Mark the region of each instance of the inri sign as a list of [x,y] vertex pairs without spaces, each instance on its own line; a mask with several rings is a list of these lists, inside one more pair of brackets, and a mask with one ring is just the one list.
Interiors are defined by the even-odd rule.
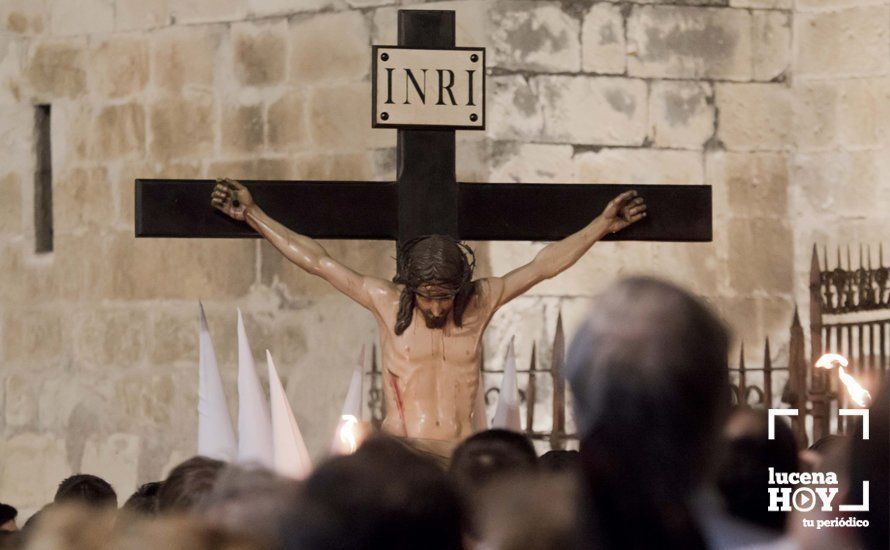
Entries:
[[425,49],[414,49],[391,46],[374,46],[372,80],[373,128],[420,128],[485,129],[485,48]]

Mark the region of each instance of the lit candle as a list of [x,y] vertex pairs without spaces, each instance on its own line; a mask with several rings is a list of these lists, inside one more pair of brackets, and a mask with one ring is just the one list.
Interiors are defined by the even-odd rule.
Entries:
[[844,385],[852,401],[860,407],[867,407],[871,400],[871,395],[855,378],[848,374],[845,369],[849,364],[848,360],[844,357],[838,354],[829,353],[820,357],[815,366],[829,370],[837,366],[839,370],[839,379]]

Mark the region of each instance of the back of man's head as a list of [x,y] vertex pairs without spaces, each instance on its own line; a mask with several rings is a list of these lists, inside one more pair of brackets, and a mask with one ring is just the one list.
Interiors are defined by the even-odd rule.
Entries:
[[[723,324],[707,307],[689,293],[672,284],[650,278],[636,277],[613,284],[594,300],[590,314],[573,341],[568,354],[566,371],[575,399],[576,418],[581,439],[582,468],[588,483],[603,499],[594,505],[596,513],[610,516],[601,526],[611,523],[616,530],[628,516],[642,512],[640,506],[647,506],[653,517],[644,519],[653,527],[649,532],[633,531],[643,546],[667,536],[679,544],[701,545],[701,539],[687,528],[693,524],[686,503],[714,462],[713,448],[729,407],[729,383],[727,363],[729,335]],[[608,545],[609,533],[600,533]]]
[[201,456],[194,456],[175,467],[161,485],[158,491],[158,511],[161,513],[189,511],[205,497],[212,489],[220,471],[224,467],[224,462]]
[[146,483],[140,486],[128,499],[123,505],[122,510],[139,515],[152,516],[158,513],[158,494],[161,486],[161,482],[156,481]]
[[463,441],[453,452],[449,470],[449,475],[460,496],[464,516],[463,527],[466,535],[473,538],[481,536],[480,515],[486,503],[485,490],[500,481],[513,479],[532,472],[537,467],[537,455],[531,442],[525,435],[502,429],[491,429],[476,434]]
[[476,434],[463,441],[454,451],[450,464],[449,475],[462,490],[478,489],[498,477],[515,472],[534,469],[537,462],[537,456],[534,447],[527,437],[518,433],[501,429],[491,429]]
[[100,507],[117,507],[117,495],[111,485],[103,479],[94,475],[86,474],[77,474],[63,480],[60,484],[54,498],[54,503],[59,504],[64,503]]
[[590,314],[571,345],[566,370],[574,394],[576,417],[582,439],[604,443],[609,454],[626,453],[621,458],[639,462],[648,469],[657,468],[681,482],[684,494],[694,488],[702,471],[702,459],[716,439],[726,416],[729,404],[727,356],[729,336],[721,321],[701,302],[679,287],[655,279],[638,277],[624,280],[611,286],[596,298]]
[[461,548],[459,505],[443,471],[436,463],[394,440],[379,437],[366,441],[355,454],[334,458],[320,465],[305,482],[283,537],[287,549],[310,550],[334,548],[407,550],[417,548],[448,550]]
[[263,541],[270,546],[279,547],[282,527],[291,512],[291,508],[298,493],[299,485],[297,481],[282,477],[269,470],[260,468],[246,468],[235,465],[228,465],[221,470],[212,490],[195,509],[208,522],[232,532],[248,535],[257,540]]

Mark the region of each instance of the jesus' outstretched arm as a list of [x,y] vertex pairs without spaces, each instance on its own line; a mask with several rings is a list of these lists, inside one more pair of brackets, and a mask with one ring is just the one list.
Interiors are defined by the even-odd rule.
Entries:
[[559,241],[551,243],[541,250],[533,261],[510,272],[502,277],[492,279],[493,285],[501,287],[500,297],[497,303],[498,307],[527,291],[537,283],[555,276],[573,265],[599,240],[605,235],[616,232],[646,217],[646,206],[643,199],[634,191],[628,191],[614,198],[605,208],[602,213],[583,229]]
[[255,202],[245,186],[233,179],[218,180],[212,194],[211,205],[234,219],[246,222],[264,237],[290,261],[309,273],[323,278],[341,292],[368,309],[374,311],[373,292],[378,291],[388,292],[393,285],[385,280],[360,274],[330,257],[325,249],[316,241],[306,236],[294,232],[268,216]]

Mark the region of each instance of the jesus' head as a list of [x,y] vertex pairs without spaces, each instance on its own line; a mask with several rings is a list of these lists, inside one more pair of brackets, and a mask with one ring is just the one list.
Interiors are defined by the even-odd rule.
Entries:
[[400,245],[395,282],[404,285],[400,298],[399,309],[395,330],[396,334],[402,334],[411,324],[415,307],[419,310],[428,328],[443,329],[450,315],[455,325],[461,326],[462,315],[474,290],[472,278],[475,261],[472,250],[452,237],[441,235],[431,235],[414,239]]

